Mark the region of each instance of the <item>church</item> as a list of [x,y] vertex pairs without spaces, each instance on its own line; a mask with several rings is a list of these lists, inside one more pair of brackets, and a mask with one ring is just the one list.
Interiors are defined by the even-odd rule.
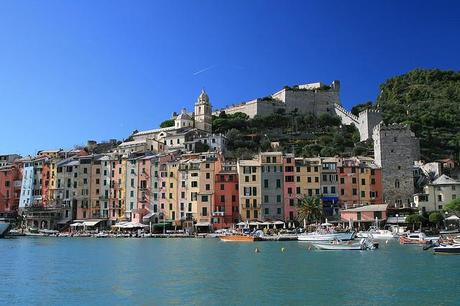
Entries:
[[160,152],[176,150],[181,150],[193,152],[198,151],[216,151],[223,152],[225,149],[226,136],[212,134],[212,107],[208,95],[203,88],[194,105],[194,112],[189,113],[184,107],[179,114],[174,112],[171,119],[175,121],[173,126],[137,132],[130,136],[133,140],[121,143],[117,150],[121,153],[132,153],[145,151]]

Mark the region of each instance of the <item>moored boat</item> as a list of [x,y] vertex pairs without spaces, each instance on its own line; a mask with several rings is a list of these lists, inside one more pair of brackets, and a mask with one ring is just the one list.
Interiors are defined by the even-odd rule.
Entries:
[[421,233],[411,233],[400,237],[400,243],[403,244],[426,244],[431,242],[435,242],[439,240],[439,237],[427,237],[424,233],[420,232]]
[[441,244],[441,245],[434,247],[433,246],[434,254],[445,254],[460,255],[460,244]]
[[304,233],[297,236],[298,241],[308,241],[312,242],[319,241],[328,241],[339,240],[344,241],[353,240],[355,235],[355,231],[345,232],[329,232],[331,233],[324,232],[316,232],[308,233]]
[[374,243],[371,239],[366,238],[362,238],[359,242],[353,242],[349,241],[345,242],[339,241],[337,240],[325,243],[312,243],[313,246],[318,249],[323,250],[370,250],[378,248],[378,243]]
[[371,237],[374,239],[391,239],[396,238],[399,236],[398,235],[389,230],[383,230],[379,229],[376,227],[372,227],[367,231],[362,231],[358,232],[357,237],[360,238],[364,238]]
[[221,241],[228,242],[248,242],[259,241],[263,240],[259,237],[256,237],[248,235],[226,235],[228,236],[223,236],[219,237]]

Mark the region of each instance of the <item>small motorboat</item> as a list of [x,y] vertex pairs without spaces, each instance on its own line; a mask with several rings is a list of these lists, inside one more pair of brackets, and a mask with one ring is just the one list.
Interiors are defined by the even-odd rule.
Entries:
[[223,236],[219,237],[221,241],[228,242],[249,242],[259,241],[263,240],[259,237],[252,236],[248,235],[225,235],[227,236]]
[[384,240],[396,238],[398,237],[398,235],[389,230],[385,230],[377,229],[379,228],[373,226],[367,231],[362,231],[358,232],[357,237],[360,238],[365,238],[370,237],[374,239],[382,239]]
[[374,243],[371,239],[363,238],[358,242],[354,242],[350,241],[345,242],[337,240],[325,243],[312,243],[312,245],[316,248],[320,250],[370,250],[377,249],[378,247],[378,243]]
[[424,233],[420,232],[418,233],[411,233],[400,237],[400,244],[415,244],[426,245],[424,244],[435,242],[439,240],[439,237],[427,237]]
[[459,255],[460,255],[460,244],[441,244],[441,245],[433,247],[434,253],[434,254]]

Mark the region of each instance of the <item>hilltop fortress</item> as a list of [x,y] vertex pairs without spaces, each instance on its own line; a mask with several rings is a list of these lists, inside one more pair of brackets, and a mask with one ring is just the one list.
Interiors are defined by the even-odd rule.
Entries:
[[258,116],[267,116],[277,111],[282,110],[288,112],[296,110],[302,113],[310,113],[317,116],[326,113],[339,116],[344,124],[348,125],[353,124],[357,127],[360,133],[360,140],[365,141],[372,137],[373,129],[383,120],[380,112],[373,110],[367,110],[360,112],[358,116],[355,115],[341,106],[340,97],[340,81],[336,80],[329,85],[320,82],[297,85],[291,87],[287,86],[272,95],[236,104],[229,105],[221,109],[214,110],[212,114],[217,116],[222,112],[229,114],[240,112],[247,114],[251,118]]

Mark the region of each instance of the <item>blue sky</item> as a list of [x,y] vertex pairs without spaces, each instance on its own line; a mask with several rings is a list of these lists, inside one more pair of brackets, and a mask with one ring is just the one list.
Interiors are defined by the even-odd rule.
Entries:
[[206,89],[213,105],[217,107],[268,95],[285,85],[321,81],[329,84],[333,79],[341,80],[341,101],[348,109],[355,103],[376,99],[378,87],[386,78],[418,68],[460,69],[460,4],[456,1],[220,1],[159,1],[79,0],[37,1],[7,0],[0,2],[0,102],[3,126],[0,153],[34,154],[38,149],[68,148],[91,139],[99,141],[111,138],[123,139],[133,131],[154,128],[184,106],[191,108],[202,87]]

